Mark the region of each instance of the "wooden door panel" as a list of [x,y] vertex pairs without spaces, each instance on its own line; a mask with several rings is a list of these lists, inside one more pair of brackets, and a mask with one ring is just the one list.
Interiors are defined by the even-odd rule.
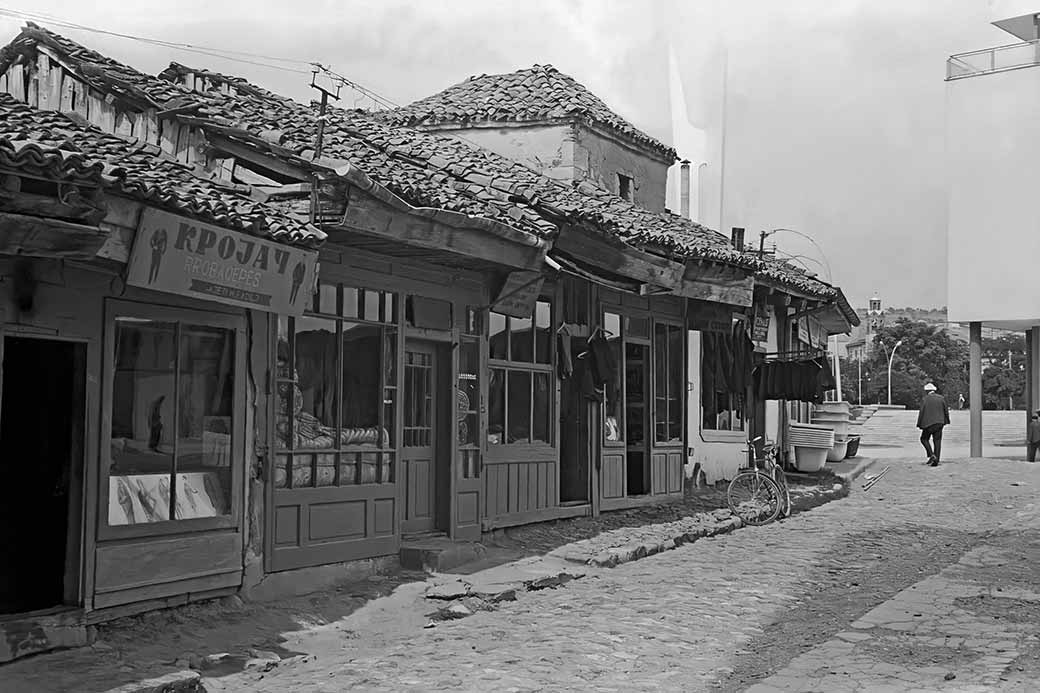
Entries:
[[601,480],[601,498],[606,499],[612,499],[624,497],[625,493],[625,479],[626,475],[625,456],[624,452],[615,452],[605,451],[602,455]]
[[432,493],[435,463],[432,457],[406,459],[404,464],[406,497],[405,520],[412,521],[433,520],[433,500]]
[[402,468],[404,472],[404,516],[402,522],[402,532],[420,532],[434,530],[435,524],[437,427],[436,423],[437,385],[436,354],[433,346],[413,345],[406,346],[404,372],[404,418],[402,460]]

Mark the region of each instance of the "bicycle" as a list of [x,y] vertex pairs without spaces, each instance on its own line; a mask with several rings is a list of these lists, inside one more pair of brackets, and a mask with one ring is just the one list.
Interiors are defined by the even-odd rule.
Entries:
[[756,457],[754,444],[762,438],[758,437],[748,441],[748,450],[749,466],[742,468],[730,483],[726,493],[730,510],[746,524],[755,525],[764,525],[774,521],[779,517],[789,517],[791,509],[790,496],[785,474],[776,459],[777,453],[775,445],[764,445],[762,458]]

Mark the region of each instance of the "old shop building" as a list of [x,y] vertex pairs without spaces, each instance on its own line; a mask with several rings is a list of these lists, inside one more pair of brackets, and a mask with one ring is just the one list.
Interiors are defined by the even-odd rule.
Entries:
[[[766,331],[771,351],[779,351],[804,317],[842,305],[840,292],[784,266],[771,268],[721,235],[673,215],[640,207],[586,182],[577,189],[489,151],[334,108],[329,113],[320,156],[315,157],[315,111],[238,79],[174,64],[157,79],[32,25],[2,53],[0,87],[21,101],[71,114],[104,130],[147,143],[225,186],[235,186],[289,218],[306,218],[316,197],[315,223],[329,235],[320,252],[317,291],[305,280],[297,289],[299,311],[247,311],[250,420],[241,452],[244,544],[224,547],[245,570],[244,588],[294,579],[293,569],[394,555],[417,536],[469,542],[491,529],[678,498],[697,461],[725,457],[736,465],[749,429],[747,378],[720,378],[703,352],[704,334],[714,345],[739,342],[753,320]],[[98,441],[94,447],[100,468],[112,464],[113,448]],[[134,243],[131,230],[120,234],[124,255]],[[769,325],[757,317],[759,308],[777,315]]]
[[299,315],[310,296],[322,232],[227,188],[197,179],[189,168],[161,158],[157,148],[108,135],[58,113],[36,110],[0,93],[0,263],[4,297],[0,310],[3,374],[0,424],[5,482],[0,501],[0,632],[0,661],[48,648],[84,643],[86,624],[135,610],[235,592],[243,585],[243,556],[249,540],[249,504],[257,391],[266,369],[252,358],[268,311]]
[[[681,458],[687,476],[703,473],[708,482],[730,478],[746,459],[747,438],[762,435],[783,443],[787,420],[808,421],[807,402],[783,406],[778,400],[764,401],[751,389],[751,371],[762,359],[818,357],[829,335],[845,333],[860,321],[841,292],[790,263],[755,256],[745,267],[755,266],[754,275],[718,265],[686,267],[686,279],[700,278],[702,285],[686,285],[675,294],[686,297],[684,318],[675,323],[686,332],[681,386],[686,389],[679,420],[666,424],[648,420],[656,437],[670,425],[685,429],[684,445],[672,447],[658,439],[650,449],[651,460],[669,459],[668,470]],[[667,169],[678,159],[674,150],[625,120],[579,82],[548,64],[507,73],[474,76],[411,104],[379,115],[389,122],[430,132],[461,137],[550,177],[571,183],[591,198],[622,198],[650,211],[665,211]],[[602,301],[636,305],[630,296],[621,301],[602,281],[592,280],[601,303],[598,309],[613,325],[626,320]],[[600,469],[628,469],[616,440],[603,439]],[[668,325],[668,300],[655,299],[641,306],[649,312],[632,324],[641,326],[650,313],[660,313],[659,321]],[[747,373],[716,373],[728,369],[717,356],[754,350],[737,368]],[[600,491],[607,508],[627,504],[620,497],[628,494],[608,482]],[[621,232],[635,243],[653,238],[642,218]],[[631,408],[606,414],[609,426],[613,416],[626,429],[641,407],[633,398]],[[668,225],[698,242],[698,227],[667,213]],[[555,254],[578,248],[580,236],[563,232],[554,245]],[[733,229],[730,240],[735,251],[744,252],[744,229]],[[642,362],[637,334],[628,350],[636,364]],[[668,354],[656,354],[648,363],[671,362]],[[635,445],[627,451],[635,461],[644,453]],[[637,369],[627,369],[625,378],[642,379]],[[668,389],[653,384],[655,398]],[[642,424],[636,422],[632,431],[641,438]],[[640,387],[621,388],[636,397]],[[750,347],[742,332],[754,338]],[[673,417],[674,409],[668,409],[664,419]]]

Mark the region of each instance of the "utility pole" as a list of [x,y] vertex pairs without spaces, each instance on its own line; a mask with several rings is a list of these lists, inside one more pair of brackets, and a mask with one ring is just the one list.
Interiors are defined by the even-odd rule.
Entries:
[[[343,84],[342,79],[332,75],[325,67],[318,63],[313,63],[311,87],[319,91],[321,95],[315,145],[315,153],[313,159],[318,160],[322,155],[324,131],[329,98],[338,101],[341,88]],[[319,197],[320,181],[316,173],[313,178],[310,199],[310,208],[311,223],[317,223],[319,204]],[[331,78],[335,90],[330,90],[316,81],[319,72]]]

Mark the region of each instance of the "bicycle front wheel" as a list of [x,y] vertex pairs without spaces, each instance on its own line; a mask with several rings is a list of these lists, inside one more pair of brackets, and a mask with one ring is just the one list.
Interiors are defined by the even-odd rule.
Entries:
[[781,512],[784,494],[776,482],[767,475],[758,471],[740,472],[730,483],[727,492],[727,499],[730,510],[746,524],[753,525],[763,525],[774,521]]

